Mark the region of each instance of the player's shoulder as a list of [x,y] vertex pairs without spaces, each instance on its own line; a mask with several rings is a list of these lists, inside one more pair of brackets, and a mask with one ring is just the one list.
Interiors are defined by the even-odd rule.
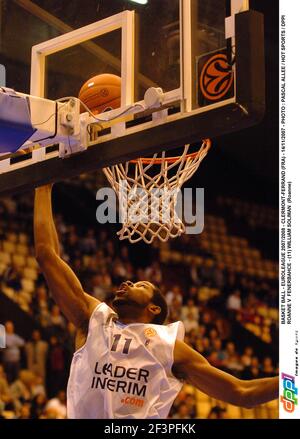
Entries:
[[168,325],[164,325],[165,328],[167,332],[168,333],[176,338],[176,340],[184,340],[185,332],[185,330],[183,322],[179,321],[175,321],[177,322],[169,323]]
[[86,292],[84,292],[85,299],[88,306],[88,310],[89,316],[91,316],[93,312],[96,308],[98,306],[102,303],[103,303],[91,295]]
[[89,308],[89,319],[79,328],[77,328],[76,335],[76,350],[79,350],[86,342],[88,335],[98,334],[100,333],[96,330],[99,325],[105,325],[109,323],[116,315],[112,308],[111,308],[104,302],[102,302],[89,295],[85,292],[85,297],[87,301]]
[[163,341],[168,344],[173,345],[176,340],[183,340],[185,331],[184,330],[184,326],[182,322],[178,321],[179,322],[174,322],[166,325],[152,324],[144,324],[143,328],[145,336],[150,338],[154,338],[157,336]]
[[94,317],[97,319],[105,319],[108,321],[107,322],[111,320],[116,321],[116,320],[118,316],[116,312],[106,303],[98,300],[94,298],[91,298],[96,300],[92,300],[89,302],[90,318]]

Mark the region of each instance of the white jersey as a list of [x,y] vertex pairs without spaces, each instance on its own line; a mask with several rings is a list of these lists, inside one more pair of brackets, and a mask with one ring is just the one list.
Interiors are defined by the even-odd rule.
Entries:
[[88,335],[85,345],[75,352],[72,362],[67,392],[67,398],[68,418],[87,419],[126,419],[141,418],[151,419],[167,417],[172,404],[182,386],[181,382],[172,375],[173,353],[176,338],[183,340],[184,336],[184,328],[182,322],[165,325],[146,324],[138,323],[125,325],[117,321],[117,314],[104,303],[100,303],[95,309],[90,319]]

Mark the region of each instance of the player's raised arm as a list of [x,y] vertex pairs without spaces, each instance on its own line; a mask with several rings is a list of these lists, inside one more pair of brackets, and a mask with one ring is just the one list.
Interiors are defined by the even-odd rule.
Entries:
[[186,344],[180,341],[176,341],[174,353],[174,364],[173,369],[176,376],[181,377],[201,391],[212,397],[234,405],[249,408],[259,405],[278,398],[278,377],[257,379],[253,380],[241,380],[229,374],[210,365],[204,357]]
[[99,302],[95,299],[85,293],[80,282],[72,270],[61,258],[59,254],[59,243],[53,219],[51,200],[51,186],[44,186],[35,190],[34,221],[34,227],[35,247],[36,257],[47,282],[49,288],[55,300],[66,317],[78,328],[82,328],[86,326],[92,311]]

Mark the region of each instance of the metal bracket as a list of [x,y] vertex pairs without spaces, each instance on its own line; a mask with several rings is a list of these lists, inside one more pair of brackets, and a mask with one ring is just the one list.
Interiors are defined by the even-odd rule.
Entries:
[[155,125],[158,125],[163,123],[167,120],[168,114],[168,109],[163,109],[163,110],[155,112],[152,115],[152,120]]
[[80,102],[77,98],[72,98],[65,104],[63,104],[59,110],[58,125],[58,137],[62,136],[67,138],[66,140],[59,142],[59,157],[63,158],[82,151],[86,150],[87,146],[87,116],[80,117]]

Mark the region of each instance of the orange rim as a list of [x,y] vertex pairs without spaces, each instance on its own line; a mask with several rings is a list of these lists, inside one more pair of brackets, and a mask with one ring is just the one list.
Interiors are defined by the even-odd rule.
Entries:
[[[144,164],[160,164],[163,162],[171,163],[171,164],[181,159],[182,156],[175,156],[171,157],[159,158],[154,158],[142,157],[138,159],[130,160],[130,163],[136,164],[140,161]],[[192,159],[196,157],[200,151],[196,151],[196,152],[188,154],[184,157],[184,161],[185,161],[190,158]],[[211,141],[210,139],[206,139],[202,142],[205,144],[207,149],[210,149],[211,145]],[[202,144],[201,149],[203,145]]]

